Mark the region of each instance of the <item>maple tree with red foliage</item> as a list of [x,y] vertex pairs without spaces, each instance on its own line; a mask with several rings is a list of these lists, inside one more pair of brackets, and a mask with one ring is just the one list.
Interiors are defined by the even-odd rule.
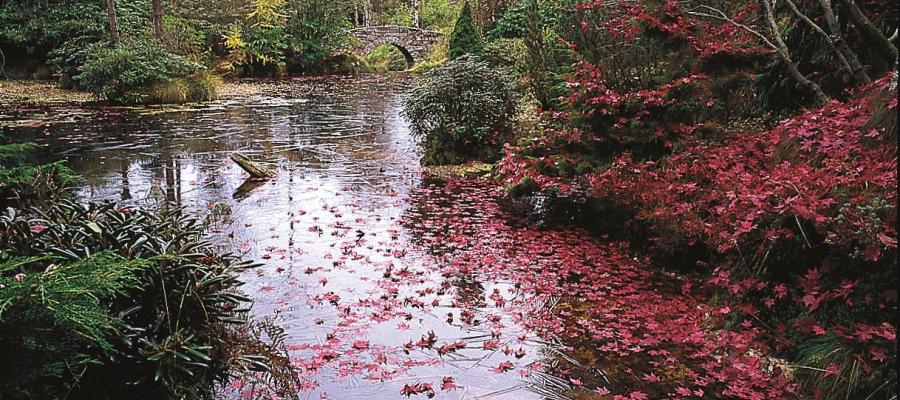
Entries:
[[[687,271],[708,277],[704,286],[690,289],[697,296],[709,296],[713,315],[721,315],[724,336],[757,341],[795,365],[803,392],[818,398],[891,393],[896,389],[896,360],[897,162],[897,65],[866,83],[847,78],[842,88],[826,90],[834,97],[826,103],[795,111],[795,115],[756,126],[736,126],[725,109],[732,103],[718,86],[749,77],[751,84],[765,67],[759,60],[778,58],[764,40],[776,34],[766,30],[764,9],[756,2],[728,2],[731,13],[714,14],[731,18],[700,18],[690,3],[667,1],[655,2],[582,1],[576,8],[583,16],[579,36],[568,43],[576,61],[568,80],[569,95],[558,109],[544,111],[550,126],[539,137],[524,138],[506,147],[500,170],[504,182],[513,194],[539,192],[561,202],[612,204],[628,223],[617,228],[637,232],[635,245],[661,265],[678,258],[680,267],[695,263],[701,267]],[[634,46],[657,46],[667,56],[665,82],[622,82],[616,63],[595,57],[586,38],[593,30]],[[871,20],[897,19],[886,3],[866,2],[865,10]],[[862,370],[878,385],[864,388],[833,389],[847,383]],[[844,33],[858,54],[867,54],[859,42],[865,29],[854,27]],[[800,72],[815,80],[827,72],[811,68]],[[814,13],[816,4],[800,2],[798,12]],[[874,56],[868,56],[871,74],[880,69]],[[723,389],[719,394],[743,398],[756,398]],[[690,388],[673,388],[673,394],[689,396]],[[779,397],[772,392],[757,398]],[[798,18],[793,27],[806,26]]]

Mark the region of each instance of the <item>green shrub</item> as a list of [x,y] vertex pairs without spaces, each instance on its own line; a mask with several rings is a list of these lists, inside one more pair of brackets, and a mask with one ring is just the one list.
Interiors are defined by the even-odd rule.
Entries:
[[467,54],[478,55],[482,53],[483,49],[483,45],[479,30],[475,25],[470,5],[466,0],[456,22],[450,37],[448,58],[454,59]]
[[443,30],[453,24],[454,12],[449,0],[429,0],[427,1],[420,1],[420,13],[421,23],[424,28],[438,30]]
[[347,17],[351,11],[347,2],[339,2],[315,0],[292,0],[287,7],[288,17],[285,30],[290,40],[290,45],[287,51],[288,71],[306,73],[313,72],[322,66],[318,65],[322,63],[328,64],[333,62],[334,54],[346,47],[350,39],[347,30],[352,27],[351,22]]
[[32,216],[18,212],[0,216],[0,353],[18,355],[0,368],[0,398],[53,398],[70,391],[70,398],[192,398],[208,390],[212,382],[227,379],[229,368],[245,364],[250,355],[230,347],[234,340],[226,326],[246,324],[247,310],[240,306],[248,300],[236,290],[242,283],[236,276],[253,265],[232,255],[219,253],[202,237],[204,225],[176,210],[149,211],[124,208],[111,203],[85,205],[64,201]]
[[529,89],[527,85],[527,62],[526,58],[527,50],[523,40],[519,39],[498,39],[486,43],[483,54],[481,58],[489,64],[494,69],[500,70],[515,82],[517,91],[521,93],[526,93]]
[[150,40],[127,40],[114,47],[104,43],[93,44],[86,51],[86,61],[78,68],[79,72],[74,78],[82,87],[109,101],[128,104],[144,103],[154,100],[151,89],[155,85],[166,84],[178,78],[188,77],[203,71],[204,67],[180,56],[169,53],[157,42]]
[[[20,397],[62,397],[61,387],[50,387],[42,391],[36,383],[69,379],[94,365],[100,364],[103,358],[114,355],[117,343],[113,343],[111,339],[125,334],[126,323],[112,314],[104,304],[139,288],[141,272],[149,267],[143,261],[128,261],[105,251],[73,262],[55,257],[13,257],[0,262],[0,325],[0,344],[5,354],[17,354],[5,361],[0,368],[0,375],[5,378],[0,386],[0,394],[17,392]],[[39,265],[47,267],[35,269]]]
[[100,41],[97,37],[86,36],[84,37],[76,37],[64,42],[49,52],[47,63],[52,66],[53,71],[59,75],[59,86],[66,89],[81,89],[79,83],[72,78],[79,74],[79,67],[87,61],[87,49]]
[[495,161],[499,154],[499,148],[506,136],[510,133],[516,108],[516,103],[513,91],[503,74],[490,68],[487,63],[471,56],[464,56],[426,73],[421,81],[404,102],[404,114],[410,122],[412,133],[423,142],[425,151],[424,164],[436,164],[458,163],[473,159]]
[[529,8],[535,1],[539,7],[540,24],[549,27],[555,27],[562,19],[562,14],[573,8],[575,0],[515,0],[505,12],[499,16],[494,24],[485,34],[486,40],[494,40],[500,38],[525,38],[528,34],[527,30],[529,23]]
[[[63,162],[36,165],[27,163],[27,157],[37,146],[32,143],[5,143],[0,145],[0,208],[12,207],[25,208],[39,205],[51,201],[59,200],[64,193],[65,188],[76,181],[77,177]],[[0,134],[0,142],[6,141],[4,137]]]
[[289,46],[289,37],[283,27],[273,26],[255,26],[243,30],[237,25],[233,25],[225,40],[225,44],[229,51],[227,58],[223,64],[226,69],[238,75],[253,76],[281,76],[285,74],[287,67],[285,52]]

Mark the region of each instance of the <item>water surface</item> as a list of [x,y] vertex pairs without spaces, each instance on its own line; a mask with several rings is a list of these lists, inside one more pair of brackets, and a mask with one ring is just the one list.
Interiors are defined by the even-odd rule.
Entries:
[[[63,157],[84,179],[74,190],[84,200],[110,200],[152,207],[168,200],[204,216],[214,211],[227,217],[212,227],[213,237],[227,251],[240,252],[265,264],[247,273],[245,290],[254,299],[253,312],[257,318],[271,317],[288,332],[287,346],[303,380],[303,398],[366,399],[397,399],[406,384],[430,383],[439,398],[541,399],[527,373],[552,358],[551,351],[518,323],[516,316],[544,303],[525,301],[509,281],[456,276],[444,272],[433,248],[423,246],[423,236],[442,234],[440,226],[417,226],[429,209],[421,203],[441,203],[441,198],[417,199],[423,186],[416,143],[400,113],[402,99],[413,82],[407,75],[386,75],[357,78],[332,78],[257,83],[263,90],[198,106],[123,108],[18,108],[0,114],[21,138],[36,140],[51,157]],[[276,178],[262,182],[252,180],[228,158],[234,152],[245,154],[277,170]],[[235,380],[224,390],[223,397],[250,396],[250,389]]]

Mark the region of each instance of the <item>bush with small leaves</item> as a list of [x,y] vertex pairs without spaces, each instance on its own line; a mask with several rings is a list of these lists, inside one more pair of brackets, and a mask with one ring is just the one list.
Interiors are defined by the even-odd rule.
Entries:
[[193,79],[203,71],[204,67],[183,57],[168,52],[158,43],[151,40],[128,40],[114,46],[104,43],[98,43],[90,46],[86,51],[85,61],[78,69],[80,73],[73,78],[80,86],[111,102],[131,104],[168,100],[175,102],[182,102],[191,100],[198,96],[202,97],[207,92],[189,90],[193,85],[184,85],[180,87],[170,86],[171,90],[163,91],[164,96],[160,96],[160,86],[170,85],[178,79]]
[[499,157],[499,151],[504,140],[511,132],[516,106],[515,94],[506,76],[490,67],[487,63],[471,56],[465,56],[426,73],[423,79],[404,102],[404,114],[409,121],[413,134],[421,140],[425,149],[423,163],[429,165],[459,163],[471,160],[494,161]]

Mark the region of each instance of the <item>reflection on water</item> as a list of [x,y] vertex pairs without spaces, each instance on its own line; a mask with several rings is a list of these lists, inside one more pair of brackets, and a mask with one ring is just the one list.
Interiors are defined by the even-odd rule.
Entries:
[[[52,156],[63,156],[85,180],[75,191],[81,199],[108,199],[141,205],[170,201],[204,215],[219,202],[231,207],[230,223],[216,229],[215,237],[226,250],[244,253],[266,264],[248,273],[246,290],[255,299],[254,312],[257,316],[276,315],[289,336],[288,345],[304,383],[304,398],[398,398],[404,385],[431,383],[440,398],[467,398],[518,399],[541,398],[520,381],[518,370],[494,371],[503,361],[512,360],[523,370],[541,359],[539,346],[514,321],[514,310],[497,311],[516,294],[509,283],[476,281],[468,277],[445,277],[410,231],[399,223],[411,208],[410,193],[421,184],[416,146],[400,113],[400,101],[413,80],[403,75],[342,79],[279,82],[262,94],[229,99],[194,107],[67,110],[18,110],[14,118],[50,121],[19,129],[23,136],[38,141]],[[277,177],[268,181],[247,180],[247,175],[228,159],[232,152],[240,152],[278,171]],[[250,394],[236,382],[224,391],[228,398]],[[460,349],[440,353],[435,349],[462,342]],[[439,388],[448,376],[455,388]]]

